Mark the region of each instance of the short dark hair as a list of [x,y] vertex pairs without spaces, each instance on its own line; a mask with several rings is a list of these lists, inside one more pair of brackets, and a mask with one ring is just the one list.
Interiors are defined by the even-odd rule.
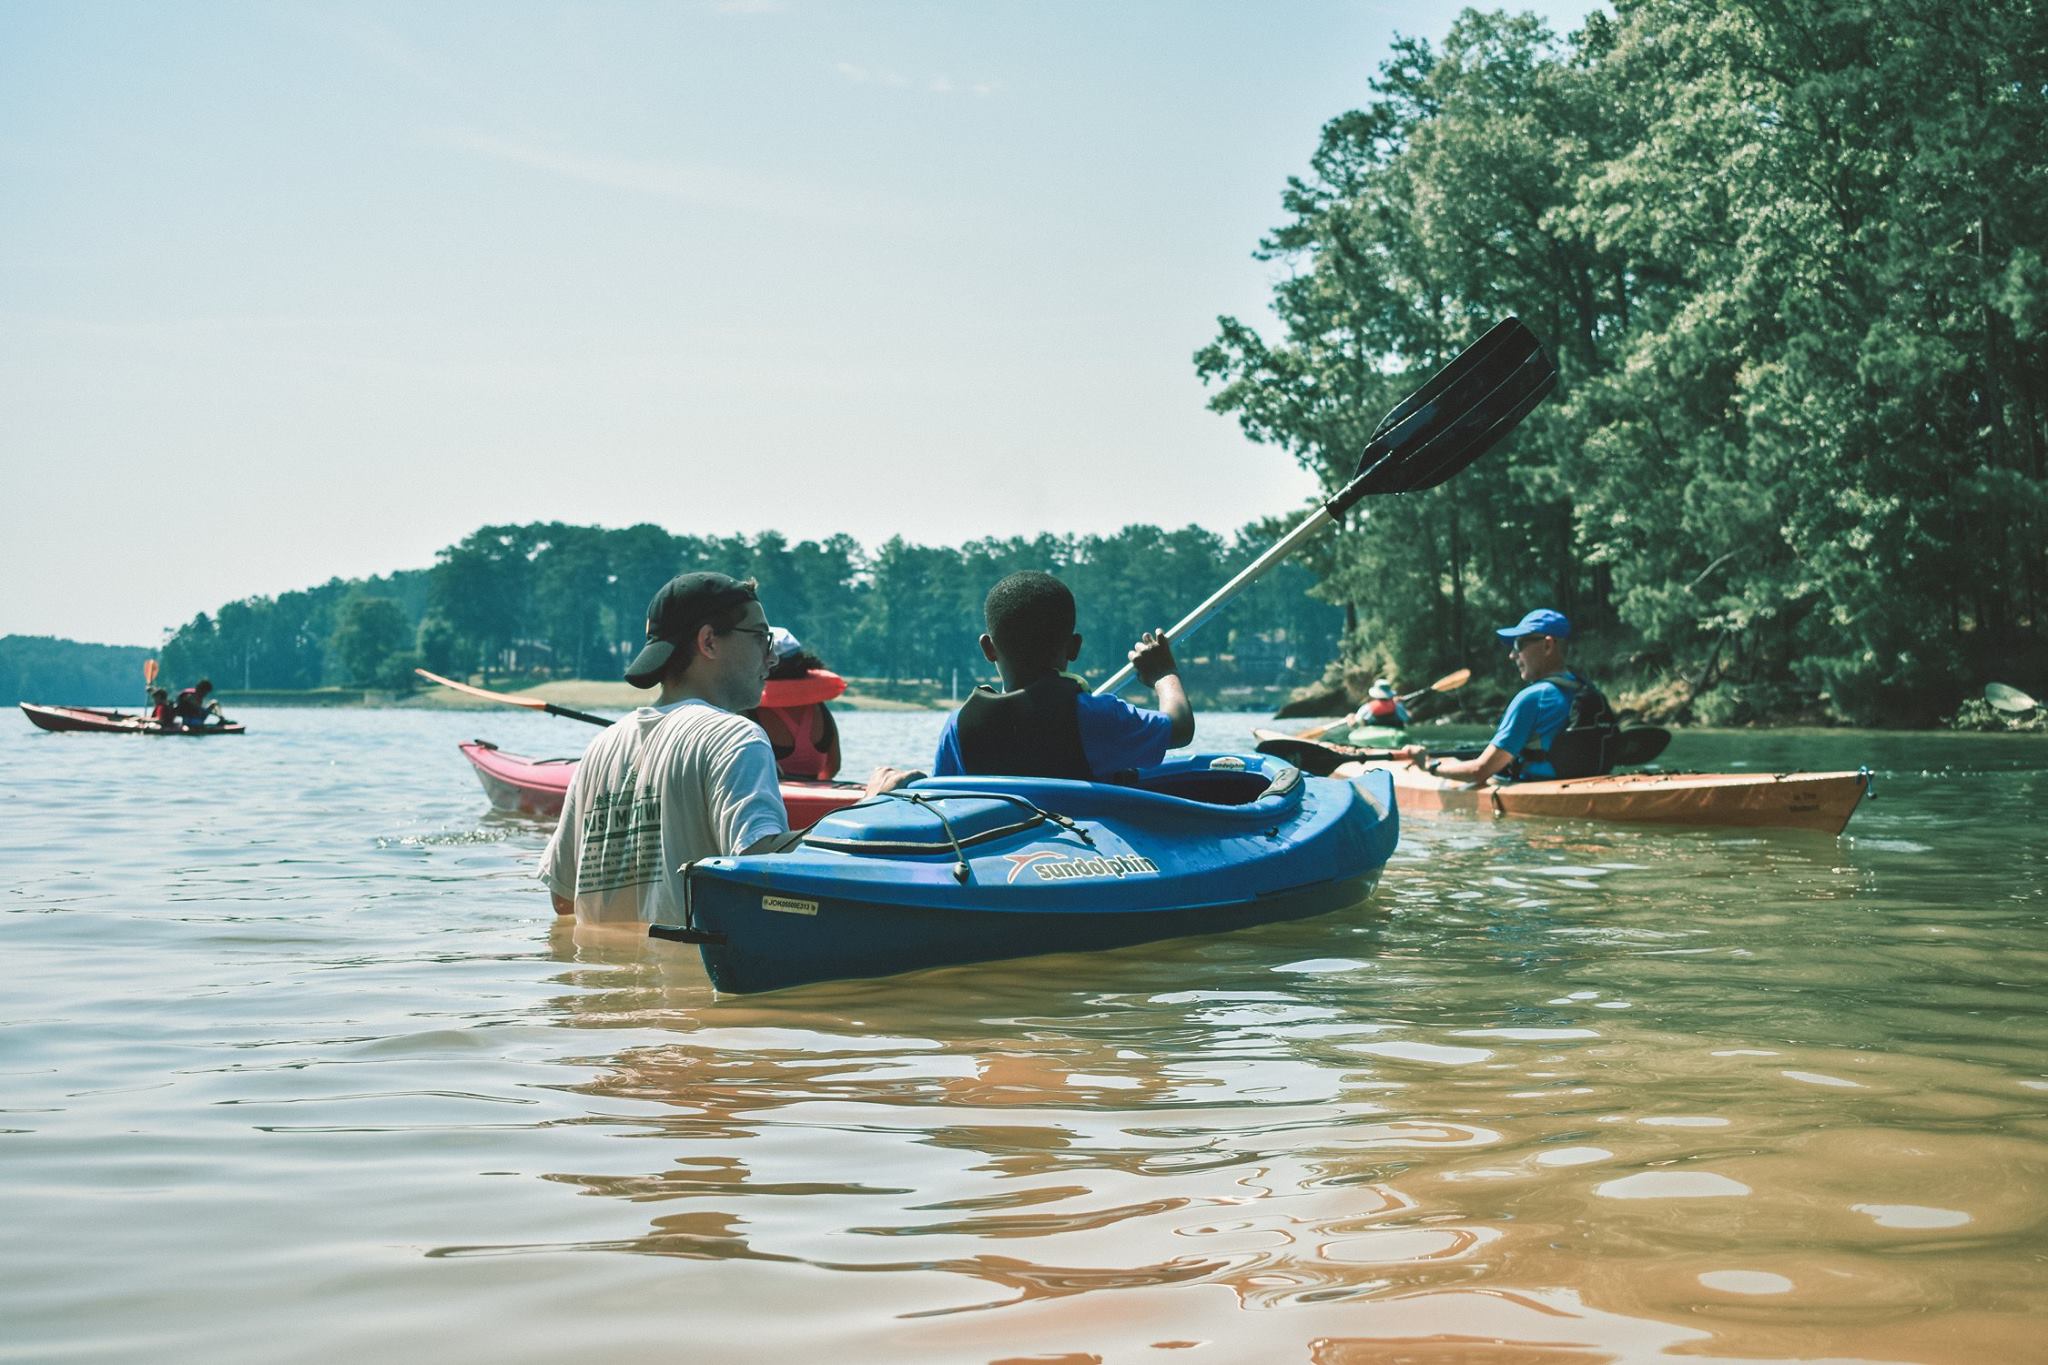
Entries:
[[210,679],[202,676],[195,685],[195,692],[203,692],[212,690],[213,686]]
[[[749,577],[737,581],[736,588],[745,594],[739,599],[713,609],[701,624],[710,625],[716,634],[722,636],[732,633],[744,619],[749,607],[758,604],[758,581]],[[693,628],[684,650],[684,671],[698,656],[696,633]]]
[[984,605],[986,627],[1000,653],[1012,659],[1041,660],[1064,648],[1076,629],[1076,605],[1071,591],[1053,575],[1042,571],[1021,571],[1004,577],[989,590]]
[[800,650],[774,665],[769,675],[770,680],[790,680],[804,677],[810,670],[823,668],[822,660],[815,653]]

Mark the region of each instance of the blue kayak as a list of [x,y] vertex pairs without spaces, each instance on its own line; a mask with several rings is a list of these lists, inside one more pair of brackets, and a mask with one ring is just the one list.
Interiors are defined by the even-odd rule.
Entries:
[[1356,903],[1373,888],[1399,837],[1392,782],[1381,772],[1348,782],[1308,776],[1271,755],[1195,755],[1139,771],[1128,784],[980,777],[928,779],[824,816],[787,853],[702,860],[687,871],[687,924],[651,927],[654,936],[699,944],[712,984],[722,992],[748,993],[825,980],[880,976],[934,966],[1128,945],[1314,915]]

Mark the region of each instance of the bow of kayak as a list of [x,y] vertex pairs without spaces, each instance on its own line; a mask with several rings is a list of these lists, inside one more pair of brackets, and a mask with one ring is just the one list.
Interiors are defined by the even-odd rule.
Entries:
[[1390,777],[1402,808],[1411,811],[1473,811],[1501,817],[1542,817],[1672,825],[1804,829],[1839,835],[1869,788],[1869,772],[1766,774],[1704,773],[1637,773],[1477,786],[1429,774],[1408,764],[1371,763],[1364,768]]
[[[472,765],[494,809],[541,818],[559,817],[578,758],[535,758],[512,753],[481,739],[459,744],[459,748]],[[792,827],[805,827],[828,813],[859,800],[863,790],[860,784],[810,780],[783,780],[780,789]]]
[[1318,914],[1356,903],[1370,892],[1399,837],[1392,785],[1383,774],[1349,782],[1314,778],[1267,756],[1197,755],[1141,771],[1134,786],[1011,777],[930,779],[822,818],[793,850],[770,856],[709,859],[693,865],[688,875],[689,925],[657,936],[699,943],[711,982],[721,991],[743,993],[834,979],[881,976],[928,967],[1128,945]]

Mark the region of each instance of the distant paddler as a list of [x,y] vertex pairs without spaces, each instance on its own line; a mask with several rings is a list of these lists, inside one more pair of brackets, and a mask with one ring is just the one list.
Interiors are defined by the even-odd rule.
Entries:
[[201,677],[194,686],[181,690],[171,704],[172,719],[179,728],[194,730],[227,723],[219,701],[211,696],[213,685],[209,678]]
[[1410,713],[1395,692],[1389,679],[1381,678],[1374,681],[1369,689],[1367,699],[1353,718],[1354,724],[1394,728],[1406,728],[1411,722]]
[[1406,705],[1433,694],[1443,694],[1462,688],[1470,681],[1470,668],[1460,668],[1428,685],[1405,694],[1393,694],[1390,679],[1376,679],[1366,701],[1358,710],[1329,723],[1303,730],[1295,738],[1303,740],[1320,740],[1334,731],[1348,729],[1352,731],[1351,743],[1371,743],[1359,735],[1360,729],[1380,729],[1380,723],[1369,718],[1377,707],[1383,712],[1385,700],[1390,699],[1398,706],[1401,726],[1410,723]]
[[1471,782],[1533,780],[1599,775],[1612,770],[1619,726],[1604,696],[1589,680],[1567,667],[1566,656],[1572,628],[1564,613],[1541,607],[1526,614],[1518,624],[1497,630],[1526,684],[1510,702],[1492,739],[1476,759],[1432,758],[1426,745],[1407,745],[1392,754],[1437,776]]

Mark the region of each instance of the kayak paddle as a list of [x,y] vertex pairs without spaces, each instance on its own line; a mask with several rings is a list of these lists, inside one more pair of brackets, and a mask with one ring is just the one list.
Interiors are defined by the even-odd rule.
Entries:
[[[1385,762],[1399,758],[1397,749],[1367,748],[1255,730],[1258,751],[1280,758],[1313,775],[1326,776],[1344,762]],[[1639,766],[1650,762],[1667,747],[1672,737],[1667,729],[1649,726],[1630,726],[1620,730],[1615,748],[1613,767]],[[1432,758],[1471,760],[1483,754],[1485,746],[1465,746],[1430,751]]]
[[159,673],[159,664],[156,658],[145,659],[143,670],[146,690],[153,688]]
[[1649,763],[1662,753],[1671,741],[1671,733],[1663,728],[1651,726],[1628,726],[1620,729],[1613,757],[1614,766],[1637,766]]
[[445,687],[483,699],[521,707],[601,726],[614,724],[611,719],[564,707],[536,698],[525,698],[488,690],[450,679],[421,668],[414,668],[417,674]]
[[[1258,752],[1280,758],[1314,776],[1328,776],[1339,765],[1349,762],[1383,762],[1396,760],[1397,750],[1382,748],[1366,748],[1344,744],[1262,732],[1254,732],[1261,735],[1256,746]],[[1483,751],[1483,745],[1431,752],[1433,757],[1466,760],[1477,758]]]
[[[1367,496],[1423,490],[1446,481],[1491,449],[1556,385],[1557,369],[1534,334],[1515,317],[1503,319],[1384,417],[1368,443],[1352,479],[1284,537],[1164,634],[1169,643],[1184,640],[1255,580]],[[1099,695],[1116,693],[1135,673],[1128,663],[1094,691]]]
[[[1470,668],[1462,668],[1438,680],[1427,687],[1400,696],[1395,699],[1404,705],[1432,693],[1446,693],[1462,687],[1470,680],[1471,672]],[[1358,716],[1354,713],[1327,724],[1302,731],[1295,737],[1306,740],[1316,740],[1342,725],[1349,723],[1358,723]]]
[[2016,688],[2002,683],[1993,682],[1986,685],[1984,692],[1985,700],[1995,709],[2009,714],[2022,715],[2034,710],[2040,705],[2032,696]]

